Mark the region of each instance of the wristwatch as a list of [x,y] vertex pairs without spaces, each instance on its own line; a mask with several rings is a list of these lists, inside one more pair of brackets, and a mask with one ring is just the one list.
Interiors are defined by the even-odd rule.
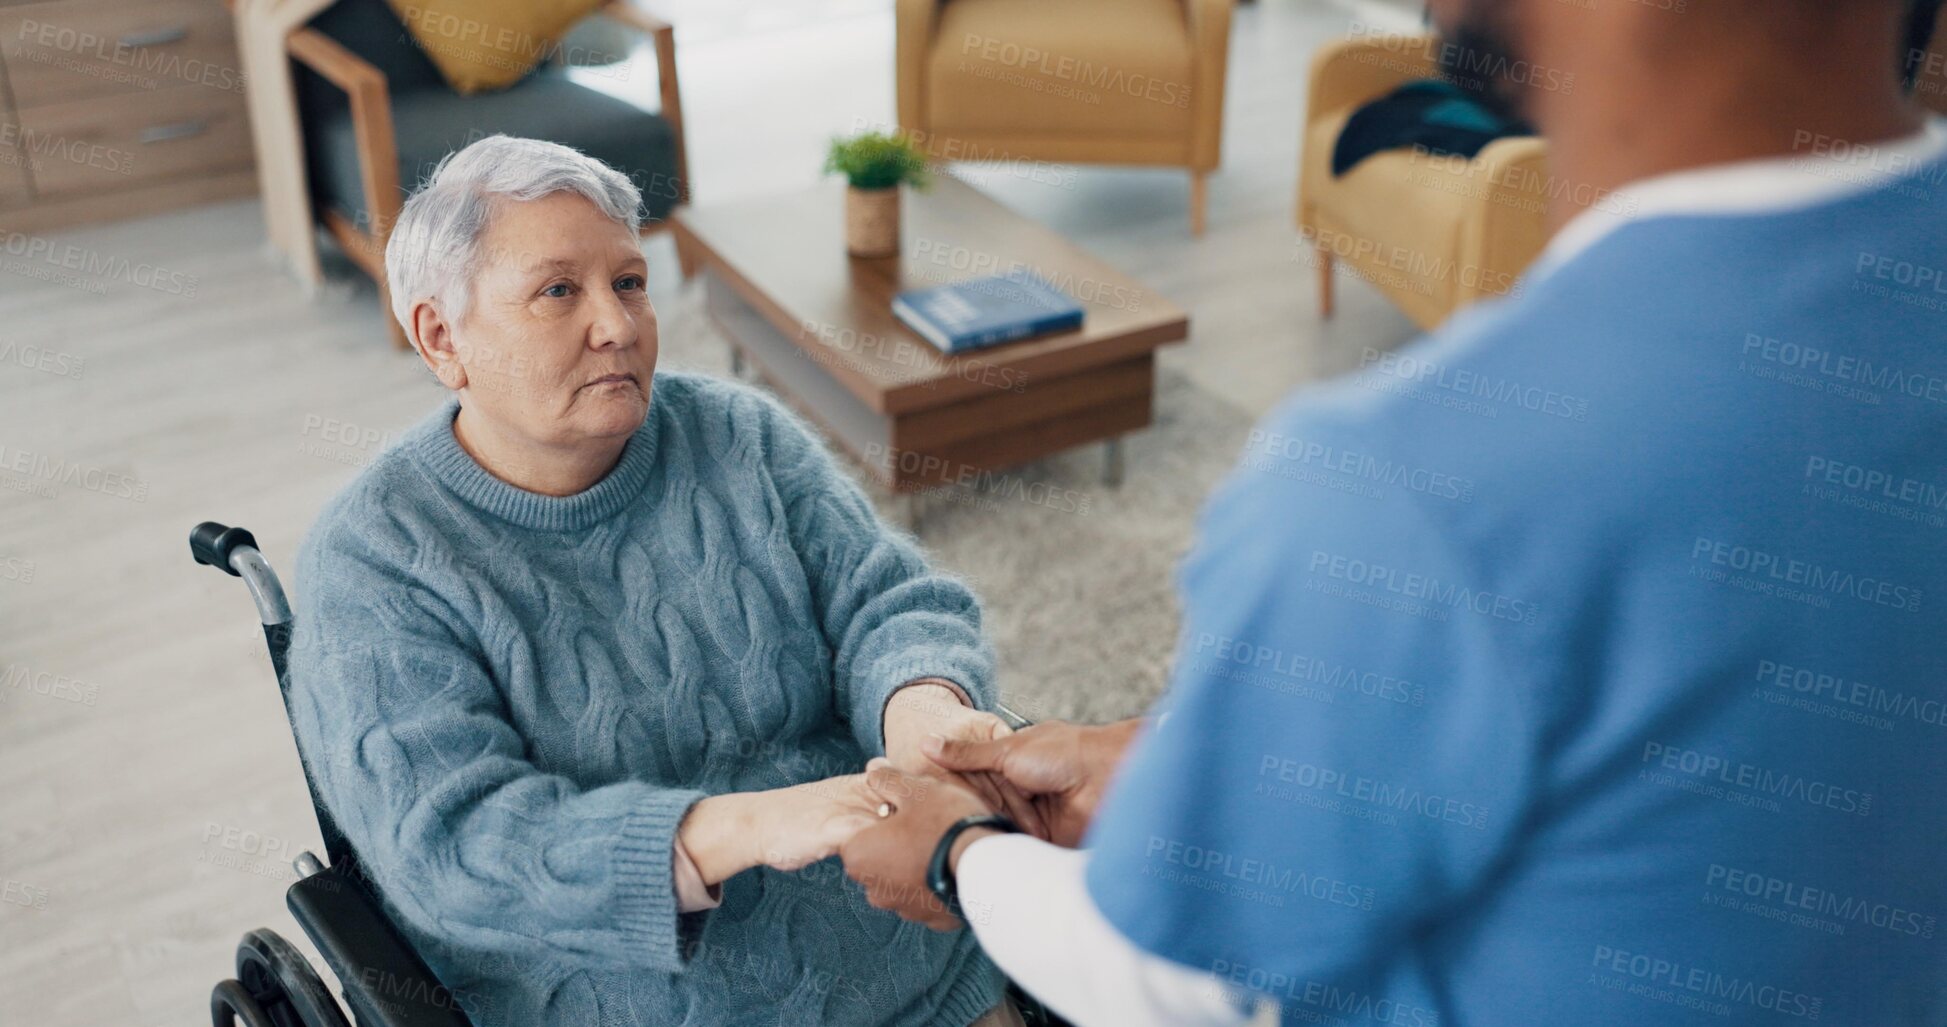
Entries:
[[957,838],[967,830],[979,827],[992,828],[1007,833],[1020,833],[1020,828],[1009,818],[1003,815],[990,813],[969,816],[954,823],[946,830],[935,847],[929,863],[926,880],[928,888],[943,902],[947,911],[957,918],[965,919],[957,896],[957,881],[950,863],[950,855]]

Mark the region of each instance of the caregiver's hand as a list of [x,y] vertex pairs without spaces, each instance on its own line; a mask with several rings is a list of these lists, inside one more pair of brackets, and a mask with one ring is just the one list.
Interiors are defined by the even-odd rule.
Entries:
[[1036,724],[1004,737],[987,740],[947,738],[927,741],[922,750],[940,767],[968,777],[988,776],[999,781],[1008,795],[1007,810],[1025,830],[1027,824],[1011,811],[1024,804],[1032,807],[1045,830],[1032,832],[1048,841],[1071,848],[1080,844],[1117,765],[1142,723],[1138,718],[1100,726],[1089,726],[1053,721]]
[[843,843],[862,828],[874,822],[881,799],[865,784],[865,774],[852,774],[766,791],[723,794],[706,798],[693,805],[679,829],[679,839],[707,885],[714,885],[744,870],[761,865],[790,872],[836,854]]
[[[941,776],[946,772],[926,754],[924,746],[942,741],[976,743],[1006,738],[1012,731],[997,715],[969,707],[959,691],[944,682],[922,679],[894,692],[886,707],[883,725],[887,757],[895,767],[907,774]],[[1024,831],[1042,838],[1048,837],[1039,812],[1018,791],[1011,789],[993,775],[976,772],[956,775],[976,791],[991,809],[1008,814]]]
[[[956,777],[906,774],[882,759],[868,763],[867,783],[887,805],[889,815],[853,836],[840,849],[847,875],[864,887],[870,904],[940,931],[956,929],[962,924],[926,886],[926,870],[935,847],[948,828],[961,818],[992,811],[974,790]],[[956,870],[959,856],[972,841],[996,832],[986,827],[964,831],[948,856]],[[978,921],[981,913],[976,908],[968,913]]]

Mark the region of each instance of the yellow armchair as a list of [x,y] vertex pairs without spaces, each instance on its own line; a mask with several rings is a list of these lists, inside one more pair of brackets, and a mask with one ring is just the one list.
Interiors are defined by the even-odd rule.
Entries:
[[1219,165],[1231,0],[954,0],[896,0],[896,82],[899,125],[938,160],[1037,161],[1182,167],[1191,172],[1192,232],[1202,234],[1206,219],[1206,175]]
[[1377,287],[1423,329],[1434,328],[1460,307],[1487,297],[1507,294],[1549,238],[1547,147],[1538,137],[1497,139],[1471,160],[1403,150],[1372,155],[1341,177],[1332,176],[1331,157],[1340,131],[1358,107],[1412,80],[1438,75],[1431,36],[1391,36],[1338,41],[1318,53],[1311,68],[1295,220],[1317,256],[1322,316],[1333,314],[1333,271],[1340,262]]

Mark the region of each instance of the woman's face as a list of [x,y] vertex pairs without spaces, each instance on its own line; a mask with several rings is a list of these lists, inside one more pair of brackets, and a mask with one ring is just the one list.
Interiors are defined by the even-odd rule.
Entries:
[[577,194],[562,192],[531,201],[500,201],[479,243],[480,267],[470,284],[470,300],[463,318],[451,326],[452,344],[470,413],[537,444],[557,446],[633,433],[646,417],[658,348],[657,321],[645,293],[646,264],[635,235],[603,215],[595,205]]

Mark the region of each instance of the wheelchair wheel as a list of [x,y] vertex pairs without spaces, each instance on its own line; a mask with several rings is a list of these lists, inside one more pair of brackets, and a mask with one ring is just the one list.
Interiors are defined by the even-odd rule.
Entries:
[[[351,1027],[336,1000],[304,956],[276,932],[262,927],[243,936],[236,953],[236,980],[223,982],[212,997],[213,1018],[219,1016],[218,1000],[225,997],[224,986],[235,984],[262,1019],[252,1019],[243,1006],[234,1004],[237,1016],[249,1027],[338,1027]],[[215,1027],[231,1027],[229,1020],[218,1017]]]
[[1010,979],[1006,988],[1006,994],[1014,1003],[1026,1027],[1074,1027],[1070,1023],[1056,1014]]
[[240,1021],[246,1027],[277,1027],[276,1023],[240,982],[234,979],[227,979],[215,985],[211,997],[211,1013],[213,1027],[234,1027]]

